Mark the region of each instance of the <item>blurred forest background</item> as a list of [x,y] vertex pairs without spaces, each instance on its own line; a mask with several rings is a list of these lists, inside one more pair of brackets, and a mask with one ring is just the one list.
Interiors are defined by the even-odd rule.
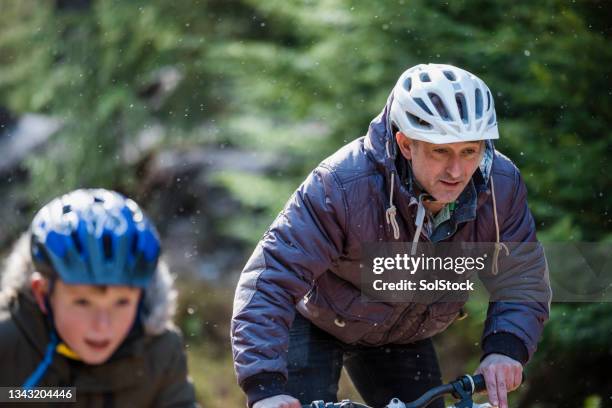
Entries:
[[[332,0],[213,0],[185,1],[1,0],[0,7],[0,245],[3,255],[29,223],[34,211],[53,197],[78,187],[100,186],[124,192],[142,204],[158,225],[163,237],[165,254],[178,278],[181,295],[178,321],[185,334],[192,372],[202,405],[214,408],[243,406],[244,399],[235,383],[229,346],[229,322],[234,285],[254,245],[297,186],[318,162],[347,142],[365,134],[369,121],[378,114],[401,71],[415,64],[427,62],[455,64],[479,75],[494,92],[501,137],[495,146],[516,162],[526,181],[541,240],[612,242],[612,130],[612,46],[612,2],[569,0],[516,1]],[[513,397],[513,407],[612,407],[612,303],[553,304],[552,318],[535,359],[528,367],[526,384]],[[446,380],[475,369],[479,359],[479,341],[486,304],[469,303],[470,316],[435,338]],[[344,378],[341,396],[358,397]]]

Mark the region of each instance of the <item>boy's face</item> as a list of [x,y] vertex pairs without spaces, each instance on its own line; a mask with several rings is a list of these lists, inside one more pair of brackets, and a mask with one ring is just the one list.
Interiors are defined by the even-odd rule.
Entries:
[[57,280],[55,284],[49,300],[53,312],[55,325],[58,333],[68,346],[87,364],[100,364],[105,362],[125,339],[133,324],[137,311],[141,290],[137,288],[122,286],[69,285]]
[[404,157],[412,162],[412,167],[415,178],[423,187],[428,192],[438,201],[442,203],[447,203],[455,201],[467,185],[480,163],[485,147],[483,141],[471,142],[464,142],[444,144],[434,144],[422,141],[416,143],[398,131],[396,139]]

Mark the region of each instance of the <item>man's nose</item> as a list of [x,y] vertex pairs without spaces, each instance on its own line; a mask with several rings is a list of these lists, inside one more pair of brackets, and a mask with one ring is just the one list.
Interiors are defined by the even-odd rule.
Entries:
[[450,158],[446,169],[449,176],[453,178],[453,180],[456,180],[460,178],[462,173],[460,161],[458,158]]

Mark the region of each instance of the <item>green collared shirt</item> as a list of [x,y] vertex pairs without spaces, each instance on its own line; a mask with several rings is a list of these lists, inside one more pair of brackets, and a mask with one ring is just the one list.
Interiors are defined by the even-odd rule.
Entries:
[[456,205],[455,201],[447,204],[434,216],[432,221],[433,225],[433,231],[435,231],[438,227],[440,225],[446,221],[450,220],[453,211],[454,211]]

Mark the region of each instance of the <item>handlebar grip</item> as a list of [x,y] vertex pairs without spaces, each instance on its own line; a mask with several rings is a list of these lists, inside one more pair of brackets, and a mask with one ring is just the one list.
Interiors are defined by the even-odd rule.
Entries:
[[[474,393],[476,393],[487,390],[486,389],[486,383],[483,375],[481,374],[477,374],[472,377],[472,378],[474,382]],[[526,376],[524,372],[523,372],[521,381],[521,385],[525,382],[526,378]]]
[[474,382],[474,393],[477,393],[486,390],[486,385],[484,377],[481,373],[472,377]]

